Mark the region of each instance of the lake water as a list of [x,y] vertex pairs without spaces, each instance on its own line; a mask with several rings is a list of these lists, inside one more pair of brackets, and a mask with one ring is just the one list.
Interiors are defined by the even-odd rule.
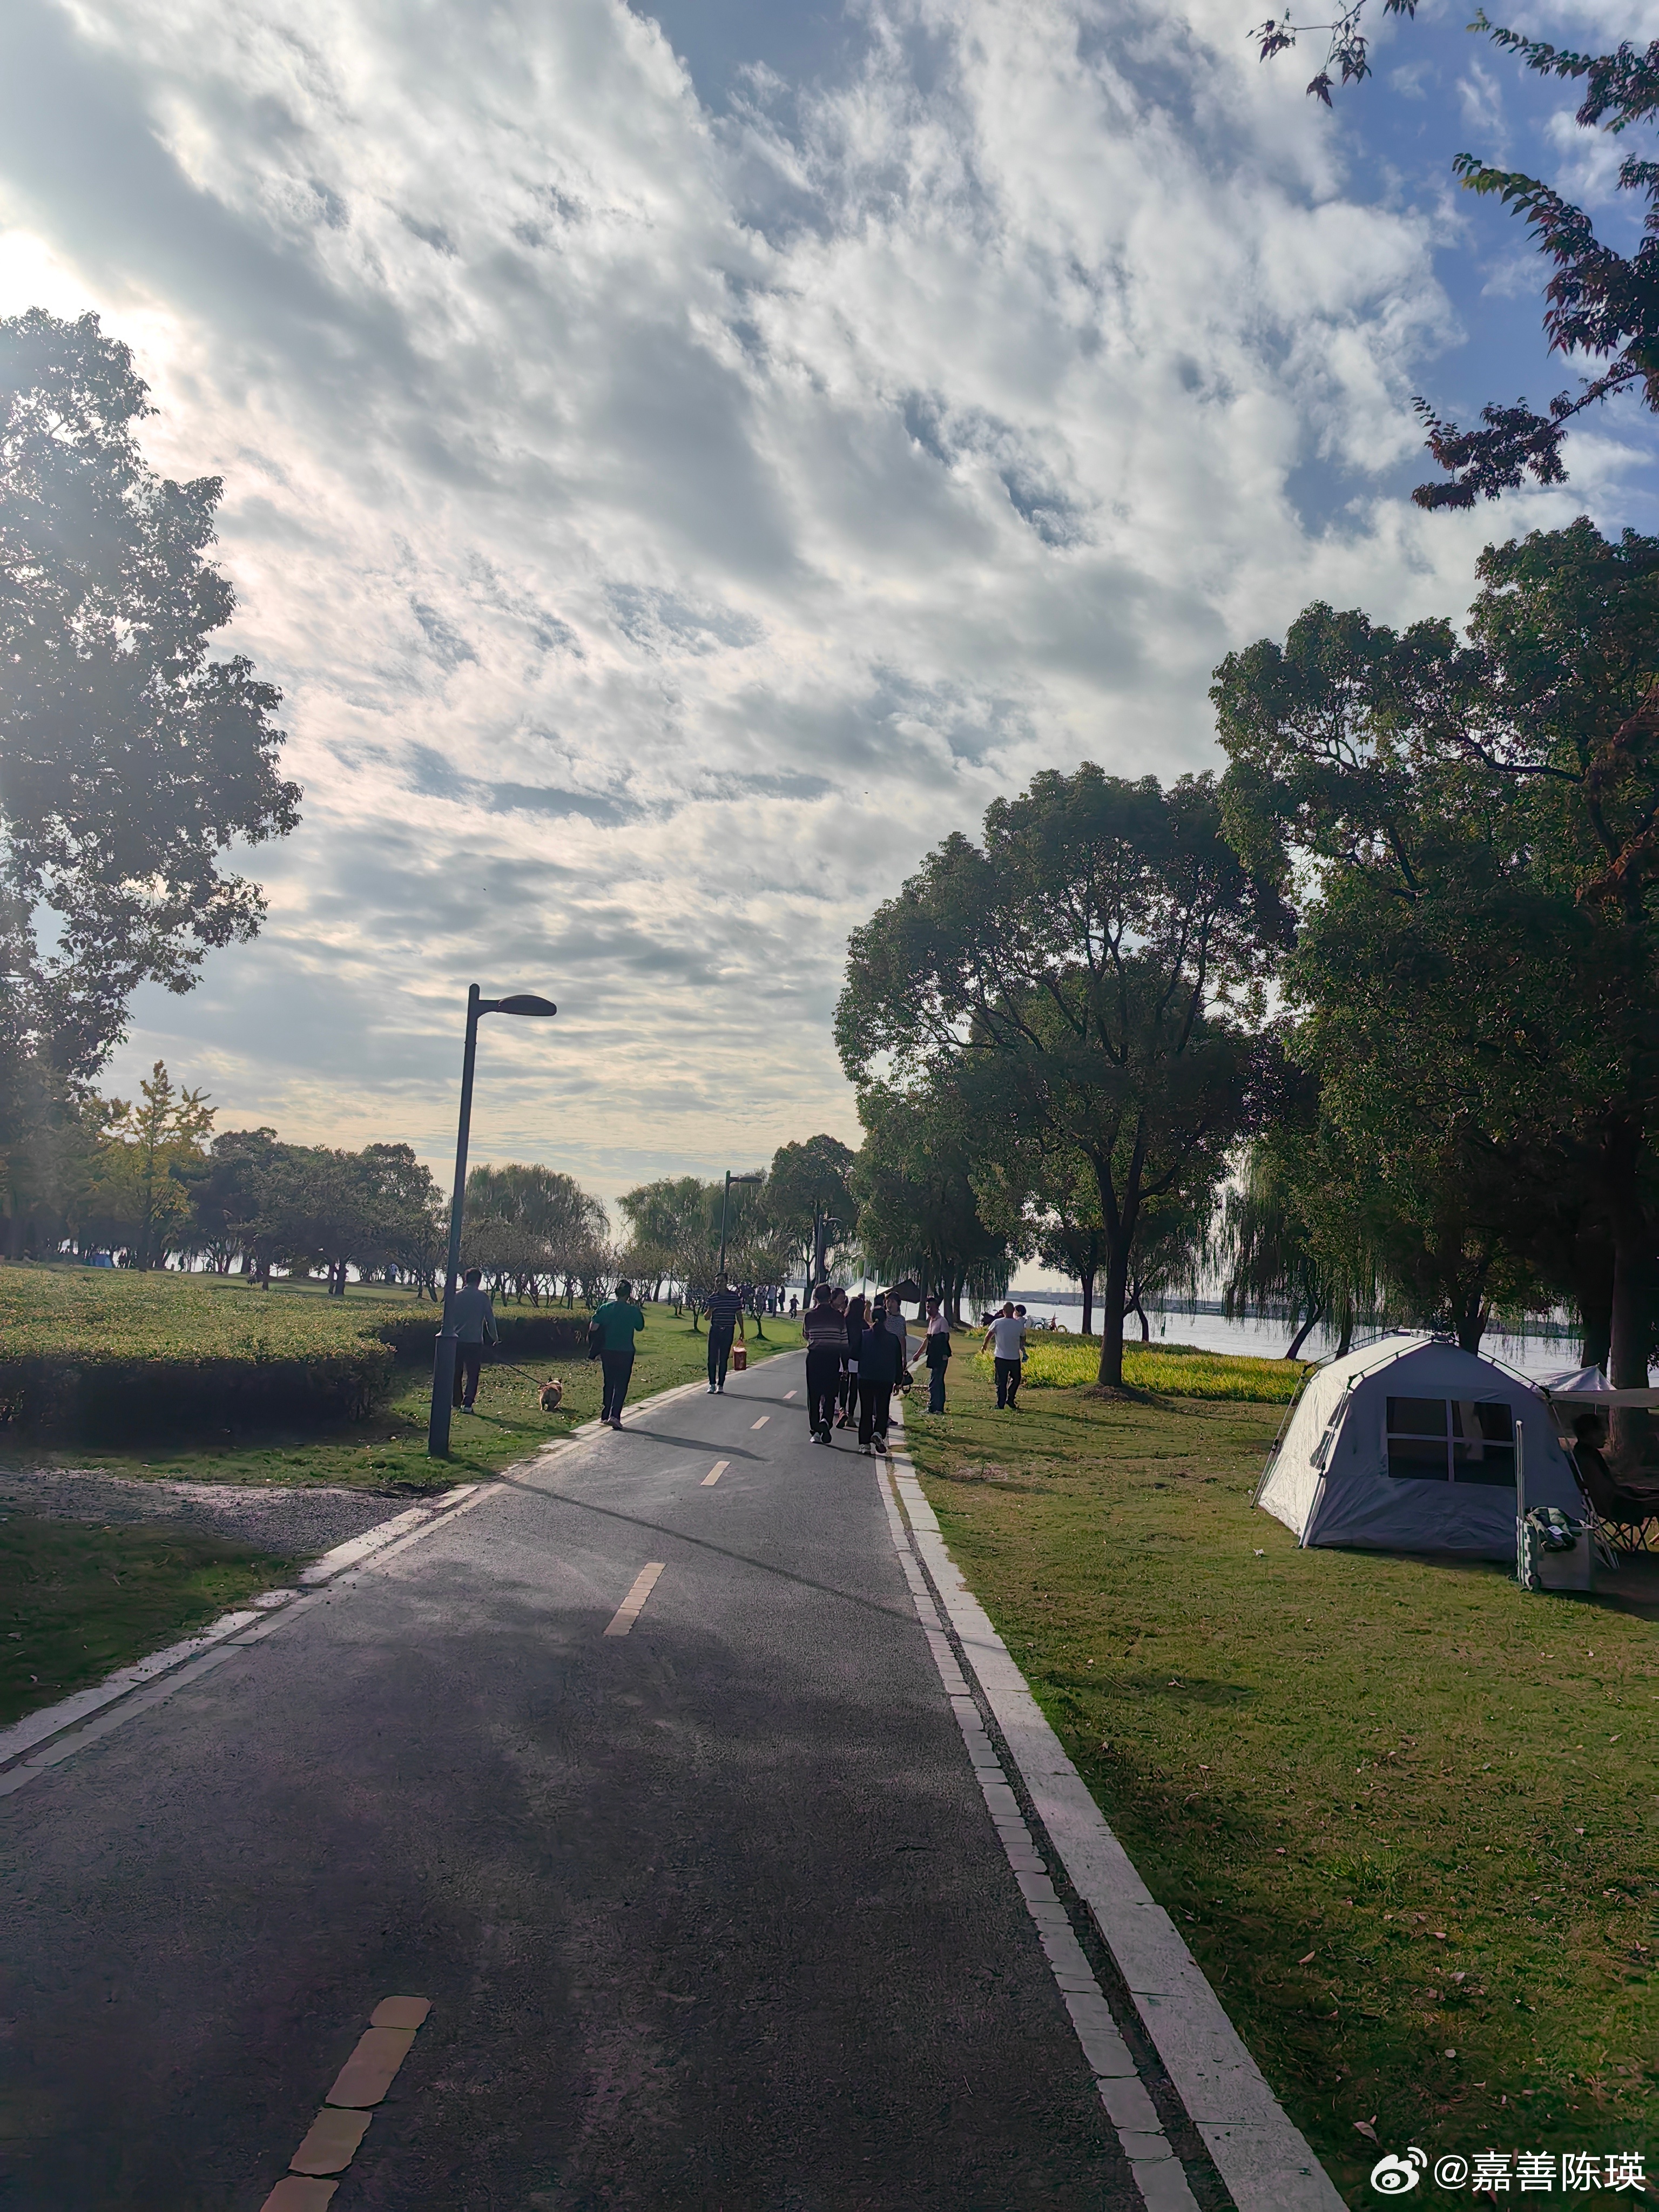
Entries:
[[[1154,1346],[1161,1341],[1192,1345],[1205,1350],[1274,1358],[1284,1357],[1294,1332],[1282,1321],[1227,1320],[1223,1315],[1154,1310],[1149,1313]],[[1530,1376],[1544,1376],[1577,1366],[1578,1346],[1572,1338],[1513,1337],[1489,1331],[1481,1343],[1483,1352]],[[1040,1295],[1015,1294],[1033,1320],[1055,1319],[1061,1328],[1077,1329],[1081,1317],[1079,1306],[1046,1304]],[[1336,1338],[1316,1329],[1302,1348],[1304,1358],[1320,1358],[1334,1350]],[[1132,1315],[1126,1322],[1126,1342],[1139,1343],[1139,1318]],[[1363,1331],[1356,1335],[1357,1346],[1366,1340]]]

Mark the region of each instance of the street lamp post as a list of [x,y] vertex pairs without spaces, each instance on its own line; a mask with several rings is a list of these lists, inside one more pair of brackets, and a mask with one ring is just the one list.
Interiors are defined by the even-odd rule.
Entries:
[[460,1263],[465,1194],[478,1019],[484,1014],[497,1012],[514,1016],[550,1018],[557,1012],[553,1002],[531,994],[517,994],[495,1001],[483,1000],[477,983],[469,988],[456,1155],[442,1318],[435,1348],[428,1455],[441,1458],[448,1455],[457,1348],[453,1313],[457,1279]]
[[730,1190],[733,1184],[759,1184],[763,1179],[761,1173],[734,1174],[728,1170],[725,1175],[719,1262],[717,1278],[718,1283],[724,1284],[726,1277],[726,1266],[727,1229],[727,1214]]

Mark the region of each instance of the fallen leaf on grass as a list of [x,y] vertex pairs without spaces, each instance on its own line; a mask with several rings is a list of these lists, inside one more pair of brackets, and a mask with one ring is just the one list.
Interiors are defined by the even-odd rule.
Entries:
[[1360,2121],[1353,2124],[1356,2130],[1375,2144],[1378,2140],[1374,2126],[1369,2122]]
[[1313,1961],[1316,1954],[1316,1951],[1311,1950],[1297,1962],[1300,1965],[1306,1965]]
[[1461,1984],[1466,1978],[1466,1970],[1455,1972],[1451,1978],[1455,1983]]

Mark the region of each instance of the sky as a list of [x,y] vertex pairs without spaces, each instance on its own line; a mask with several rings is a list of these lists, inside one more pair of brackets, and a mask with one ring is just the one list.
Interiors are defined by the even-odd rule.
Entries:
[[[473,1158],[547,1161],[607,1198],[650,1176],[748,1167],[818,1128],[857,1142],[856,1107],[830,1037],[848,938],[944,837],[1047,766],[1168,776],[1218,765],[1206,690],[1215,662],[1322,598],[1394,623],[1464,609],[1482,544],[1589,511],[1603,527],[1659,528],[1652,428],[1629,410],[1603,413],[1571,443],[1571,484],[1460,516],[1425,516],[1408,498],[1425,471],[1412,396],[1465,420],[1488,398],[1543,399],[1575,375],[1542,349],[1537,263],[1513,219],[1455,188],[1450,159],[1464,148],[1558,181],[1627,242],[1604,146],[1572,124],[1571,89],[1530,78],[1465,29],[1466,0],[1378,26],[1376,76],[1324,110],[1304,93],[1323,41],[1263,66],[1246,35],[1263,0],[877,0],[847,7],[753,0],[13,0],[0,93],[0,313],[97,311],[152,385],[147,450],[167,475],[223,477],[218,556],[240,599],[227,643],[283,688],[287,769],[306,789],[301,828],[248,857],[270,904],[259,940],[213,955],[191,996],[143,990],[106,1087],[126,1094],[155,1058],[212,1095],[222,1128],[264,1123],[308,1143],[407,1139],[441,1171],[451,1149],[465,987],[552,996],[557,1021],[484,1024]],[[1516,19],[1566,43],[1659,35],[1659,0],[1600,0]]]

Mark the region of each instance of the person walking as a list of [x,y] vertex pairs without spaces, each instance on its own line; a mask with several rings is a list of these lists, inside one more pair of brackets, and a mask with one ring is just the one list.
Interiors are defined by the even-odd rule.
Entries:
[[889,1292],[885,1297],[887,1328],[895,1338],[899,1348],[901,1384],[908,1386],[909,1364],[908,1325],[902,1312],[901,1301],[895,1296]]
[[591,1325],[601,1332],[601,1358],[604,1382],[600,1423],[619,1431],[623,1426],[621,1417],[634,1363],[636,1334],[647,1325],[641,1305],[631,1299],[631,1284],[626,1279],[617,1283],[616,1297],[598,1308]]
[[887,1451],[892,1392],[902,1371],[897,1340],[887,1327],[884,1301],[878,1296],[860,1344],[858,1376],[860,1410],[860,1452],[869,1456],[872,1447],[884,1455]]
[[830,1285],[820,1283],[814,1290],[812,1302],[802,1319],[802,1332],[806,1348],[806,1389],[811,1440],[827,1445],[832,1443],[831,1425],[835,1417],[840,1372],[846,1349],[846,1330],[842,1316],[836,1311]]
[[842,1415],[836,1425],[844,1429],[855,1424],[858,1403],[858,1370],[859,1351],[866,1322],[866,1302],[860,1293],[843,1300],[842,1310],[847,1340],[841,1382]]
[[1006,1303],[999,1314],[991,1320],[981,1349],[993,1352],[998,1409],[1018,1410],[1017,1398],[1021,1376],[1026,1322],[1018,1316],[1012,1303]]
[[495,1346],[500,1341],[490,1296],[482,1287],[481,1270],[474,1267],[465,1272],[462,1288],[455,1296],[453,1314],[458,1341],[453,1402],[468,1412],[473,1411],[479,1383],[485,1343]]
[[723,1393],[734,1334],[738,1341],[745,1341],[742,1292],[730,1285],[722,1275],[707,1306],[708,1391],[712,1395]]
[[943,1413],[945,1409],[945,1370],[952,1352],[949,1319],[939,1297],[927,1297],[924,1349],[929,1383],[928,1413]]

